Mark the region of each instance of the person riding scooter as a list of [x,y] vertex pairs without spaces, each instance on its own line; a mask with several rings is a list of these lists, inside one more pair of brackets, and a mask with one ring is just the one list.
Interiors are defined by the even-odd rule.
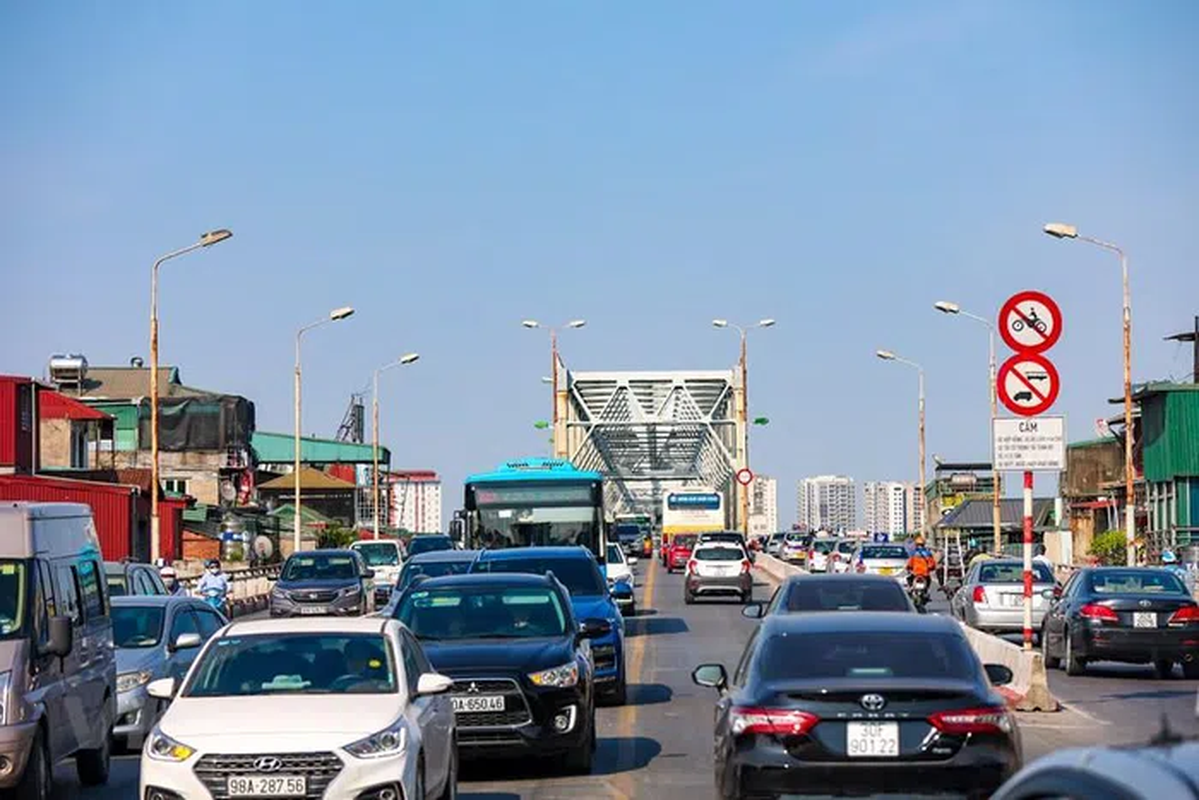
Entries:
[[936,557],[926,546],[923,536],[916,536],[915,547],[907,563],[908,583],[909,592],[913,592],[916,588],[916,580],[922,580],[923,584],[919,599],[913,595],[913,600],[917,602],[918,607],[922,607],[927,601],[931,582],[931,576],[936,568]]
[[196,588],[197,594],[207,603],[228,616],[228,608],[227,599],[230,587],[228,577],[221,569],[220,562],[216,559],[211,559],[206,562],[206,570],[197,583]]

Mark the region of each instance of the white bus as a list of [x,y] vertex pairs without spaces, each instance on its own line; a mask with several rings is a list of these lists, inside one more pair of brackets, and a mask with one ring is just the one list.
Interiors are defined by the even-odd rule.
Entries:
[[663,496],[661,542],[662,552],[664,553],[673,535],[684,533],[696,533],[725,530],[726,526],[724,498],[722,494],[711,489],[701,488],[669,491]]

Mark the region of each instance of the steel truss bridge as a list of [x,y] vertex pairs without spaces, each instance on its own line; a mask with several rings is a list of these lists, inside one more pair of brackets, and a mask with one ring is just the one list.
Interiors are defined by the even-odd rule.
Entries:
[[606,475],[606,503],[612,513],[644,513],[655,515],[660,511],[662,493],[679,488],[697,486],[710,487],[724,494],[730,525],[739,524],[734,475],[744,462],[744,430],[737,414],[742,398],[736,370],[711,371],[575,372],[560,367],[554,434],[555,455],[568,458],[579,468],[599,471]]

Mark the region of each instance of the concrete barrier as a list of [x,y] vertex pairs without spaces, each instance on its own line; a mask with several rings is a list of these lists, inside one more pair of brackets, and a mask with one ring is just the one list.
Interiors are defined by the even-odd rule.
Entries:
[[754,564],[756,568],[778,581],[782,581],[793,575],[804,575],[809,573],[804,569],[788,563],[766,553],[758,553]]
[[1023,647],[969,627],[958,621],[972,648],[984,664],[1000,664],[1012,670],[1014,678],[1010,685],[995,687],[1007,699],[1008,705],[1019,711],[1034,711],[1051,712],[1060,710],[1060,704],[1050,691],[1042,653],[1038,650],[1025,651]]
[[[231,618],[235,618],[263,610],[267,607],[271,586],[271,578],[277,578],[281,568],[279,564],[262,567],[256,567],[230,570],[226,573],[230,581],[228,600]],[[194,593],[198,578],[183,578],[180,582],[189,592]]]

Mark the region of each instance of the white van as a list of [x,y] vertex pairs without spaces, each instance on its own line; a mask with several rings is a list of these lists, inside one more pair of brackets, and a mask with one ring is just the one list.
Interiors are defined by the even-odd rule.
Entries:
[[374,570],[374,589],[377,608],[383,608],[389,600],[392,592],[397,584],[405,558],[405,551],[399,540],[382,538],[356,541],[349,547],[361,555],[368,569]]
[[6,502],[0,503],[0,774],[0,790],[13,789],[18,800],[39,800],[49,796],[54,764],[73,756],[81,784],[98,786],[108,782],[111,734],[116,721],[116,674],[111,621],[103,562],[90,508],[83,504]]

